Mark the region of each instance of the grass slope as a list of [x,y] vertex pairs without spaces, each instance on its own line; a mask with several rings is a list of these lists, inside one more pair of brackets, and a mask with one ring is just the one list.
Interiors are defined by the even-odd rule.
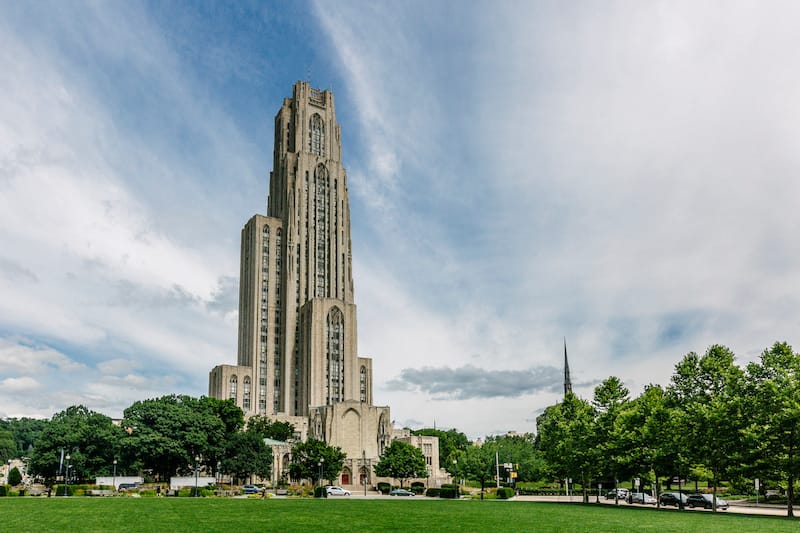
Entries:
[[0,530],[20,532],[74,531],[133,532],[215,532],[239,533],[245,531],[320,532],[433,531],[464,532],[487,531],[560,532],[682,532],[799,531],[798,521],[784,518],[674,511],[589,505],[503,501],[444,501],[419,498],[398,500],[329,499],[325,500],[146,498],[0,498]]

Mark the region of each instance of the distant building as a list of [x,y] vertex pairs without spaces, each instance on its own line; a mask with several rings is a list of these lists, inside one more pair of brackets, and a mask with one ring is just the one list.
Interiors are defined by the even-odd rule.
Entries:
[[209,396],[223,399],[230,398],[249,416],[257,414],[294,423],[299,439],[318,438],[343,449],[349,460],[339,482],[345,485],[366,477],[367,483],[373,483],[371,468],[391,440],[392,429],[389,406],[373,406],[372,360],[358,355],[356,306],[354,296],[347,175],[341,160],[341,131],[336,119],[333,93],[312,88],[307,82],[297,82],[275,117],[274,161],[270,179],[267,215],[255,214],[244,226],[241,237],[238,346],[238,365],[218,365],[209,374]]

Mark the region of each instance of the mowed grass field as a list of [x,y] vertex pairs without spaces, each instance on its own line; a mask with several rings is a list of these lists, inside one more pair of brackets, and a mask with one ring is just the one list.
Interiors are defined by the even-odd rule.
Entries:
[[95,532],[217,532],[237,533],[263,531],[270,532],[372,532],[376,531],[451,532],[503,531],[540,532],[695,532],[712,533],[800,531],[800,522],[784,518],[740,515],[724,513],[687,512],[593,505],[503,501],[451,501],[422,498],[396,500],[372,499],[269,499],[265,500],[213,498],[0,498],[0,531],[29,532]]

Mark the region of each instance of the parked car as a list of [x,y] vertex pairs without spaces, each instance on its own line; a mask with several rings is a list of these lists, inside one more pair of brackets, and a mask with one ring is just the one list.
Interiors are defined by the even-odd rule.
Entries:
[[685,494],[672,492],[666,492],[661,494],[660,499],[661,505],[672,505],[678,507],[681,501],[685,505],[687,501],[687,497]]
[[[686,500],[686,505],[691,508],[698,507],[703,507],[707,509],[711,509],[713,504],[713,494],[700,494],[698,493],[689,495]],[[720,498],[716,498],[717,509],[728,510],[729,504],[727,501]]]
[[606,499],[615,499],[618,492],[619,494],[619,499],[625,500],[629,493],[628,489],[622,488],[617,489],[613,489],[609,491],[606,495]]
[[351,492],[345,489],[340,486],[328,486],[326,489],[327,495],[332,496],[350,496]]
[[657,502],[655,498],[648,494],[639,492],[634,493],[629,493],[627,501],[630,504],[636,503],[641,504],[652,505],[656,505]]
[[140,484],[136,483],[120,483],[118,487],[119,492],[123,492],[133,490],[137,490]]
[[409,491],[405,489],[395,489],[390,492],[390,496],[415,496],[414,492]]
[[244,494],[256,494],[260,492],[261,491],[260,487],[256,486],[257,485],[245,484],[247,485],[243,485],[242,489]]

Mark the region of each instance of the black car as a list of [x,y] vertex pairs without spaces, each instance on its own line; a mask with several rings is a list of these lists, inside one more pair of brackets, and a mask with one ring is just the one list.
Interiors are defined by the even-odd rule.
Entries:
[[680,502],[682,501],[684,505],[687,503],[687,496],[684,494],[672,492],[661,493],[660,500],[661,505],[665,506],[670,505],[678,507]]
[[[692,494],[686,498],[686,505],[691,508],[698,507],[703,507],[707,509],[712,509],[713,495],[709,494],[698,494]],[[728,509],[729,505],[727,501],[717,497],[716,502],[717,509]]]

